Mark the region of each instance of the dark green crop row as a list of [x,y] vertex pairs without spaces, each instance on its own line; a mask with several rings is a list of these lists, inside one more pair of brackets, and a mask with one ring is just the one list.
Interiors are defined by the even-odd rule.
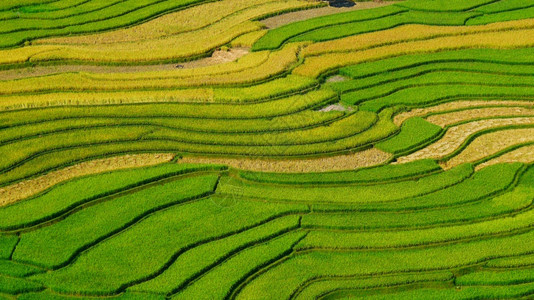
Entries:
[[[445,83],[447,84],[431,84],[420,86],[406,87],[402,88],[383,98],[366,101],[359,105],[361,110],[375,111],[379,111],[389,106],[399,105],[403,105],[411,108],[428,106],[456,100],[520,100],[530,100],[534,99],[534,86],[513,86],[515,85],[506,86],[492,85],[491,83],[483,84],[465,85],[461,83],[455,84]],[[358,99],[349,99],[349,95],[345,100],[352,104],[354,100],[358,101]]]
[[396,182],[372,185],[340,186],[331,187],[315,186],[300,187],[296,186],[274,186],[256,183],[251,183],[231,178],[222,178],[217,191],[220,193],[231,195],[236,195],[247,198],[291,201],[306,203],[347,203],[355,205],[368,205],[386,202],[392,202],[424,195],[432,193],[457,184],[469,178],[472,174],[473,170],[470,165],[463,165],[448,171],[432,174],[412,180],[408,179]]
[[15,235],[0,235],[0,259],[9,259],[14,249],[14,248],[18,242],[18,237]]
[[402,125],[400,133],[380,143],[376,144],[376,148],[396,155],[400,155],[418,150],[422,146],[439,136],[443,130],[442,128],[423,119],[418,117],[407,119]]
[[13,277],[19,277],[19,278],[23,277],[42,272],[45,270],[43,269],[32,265],[21,263],[15,262],[11,260],[0,260],[0,274]]
[[[176,261],[160,274],[152,279],[128,288],[129,291],[144,291],[171,295],[179,292],[191,283],[202,277],[233,256],[244,250],[249,251],[264,242],[268,241],[294,229],[298,228],[299,216],[295,215],[289,215],[287,216],[278,218],[243,232],[220,239],[194,248],[181,255]],[[215,202],[223,199],[212,198]],[[182,268],[183,265],[189,265],[187,269]],[[229,278],[229,280],[235,280],[235,278]],[[204,258],[200,261],[198,257]]]
[[[424,209],[454,207],[459,205],[470,204],[501,193],[505,190],[516,184],[519,176],[524,171],[520,164],[500,164],[490,168],[485,168],[475,173],[470,177],[456,184],[437,191],[420,196],[408,198],[401,201],[378,203],[360,204],[357,206],[352,205],[348,206],[322,205],[313,205],[313,210],[321,212],[349,212],[353,211],[372,212],[386,212],[415,211]],[[350,226],[349,222],[346,226]]]
[[[346,67],[340,69],[340,74],[356,79],[361,79],[369,77],[389,79],[398,78],[419,72],[442,68],[452,68],[499,74],[522,75],[531,74],[534,67],[532,63],[534,56],[534,50],[531,48],[519,48],[517,49],[469,49],[420,54],[403,55]],[[344,86],[345,82],[332,84],[333,88],[337,85]],[[402,73],[407,70],[414,70],[413,73]],[[348,90],[344,88],[341,90]]]
[[508,0],[504,1],[492,1],[492,3],[477,8],[476,10],[479,11],[490,14],[494,13],[498,13],[517,10],[520,10],[534,6],[533,2],[522,0]]
[[328,83],[329,87],[342,94],[341,99],[349,104],[362,104],[361,109],[378,110],[391,105],[423,106],[454,99],[492,98],[517,99],[532,98],[532,74],[534,74],[534,67],[531,63],[534,53],[530,48],[507,50],[476,49],[403,56],[355,65],[341,69],[340,73],[355,79],[337,83]]
[[[342,94],[341,98],[343,102],[353,104],[360,104],[362,109],[376,111],[388,106],[403,104],[410,106],[423,106],[443,97],[455,97],[451,90],[453,88],[458,89],[456,95],[461,95],[473,91],[471,98],[477,95],[481,98],[488,97],[504,95],[518,95],[531,96],[534,88],[534,83],[533,76],[502,75],[500,74],[489,74],[470,72],[441,70],[441,72],[431,72],[386,83],[379,86],[354,91]],[[410,99],[406,99],[406,93],[411,93]],[[427,100],[421,99],[425,92]],[[474,92],[478,89],[478,93]]]
[[434,283],[446,284],[452,280],[454,275],[448,271],[440,272],[422,272],[369,277],[349,276],[326,276],[314,278],[303,285],[292,295],[293,299],[303,300],[310,299],[331,299],[328,297],[347,296],[354,296],[355,291],[363,291],[374,290],[382,288],[401,286],[412,284],[430,285]]
[[10,10],[13,9],[25,6],[40,5],[56,2],[59,0],[4,0],[0,5],[0,11]]
[[13,295],[25,292],[33,292],[40,291],[46,289],[41,284],[19,278],[0,275],[0,293],[13,294]]
[[378,289],[370,291],[349,289],[329,293],[322,299],[329,299],[328,297],[335,299],[342,297],[354,299],[370,299],[375,300],[402,299],[408,300],[415,299],[519,299],[524,297],[528,298],[534,294],[534,283],[528,283],[526,284],[509,284],[498,286],[458,286],[456,287],[452,284],[442,284],[431,286],[411,285],[401,286],[397,288],[382,289]]
[[460,12],[474,9],[478,10],[482,7],[489,5],[496,2],[506,2],[508,1],[494,0],[473,0],[469,1],[457,0],[436,0],[430,1],[412,0],[408,0],[396,5],[404,7],[415,10],[428,11],[441,11]]
[[382,18],[400,13],[407,10],[393,6],[387,6],[389,7],[361,11],[349,12],[316,18],[304,21],[296,22],[271,30],[254,44],[252,50],[258,50],[275,49],[281,46],[285,42],[296,35],[315,30],[327,26],[331,26],[339,24],[347,24]]
[[433,12],[405,11],[394,15],[372,20],[324,27],[313,31],[300,34],[288,40],[288,42],[311,41],[318,42],[336,39],[360,34],[385,30],[403,25],[411,24],[432,25],[448,26],[459,25],[463,25],[465,21],[479,15],[479,13],[467,12],[463,13],[451,13],[443,12],[437,13]]
[[[82,251],[91,247],[105,239],[117,234],[133,224],[152,214],[170,207],[182,205],[213,193],[218,177],[214,175],[193,177],[172,181],[161,186],[157,185],[129,194],[96,204],[71,214],[62,221],[21,235],[21,239],[12,258],[17,261],[26,261],[49,268],[55,268],[68,264]],[[27,215],[25,220],[32,220]],[[67,198],[65,192],[62,197]]]
[[[382,274],[392,274],[420,272],[435,270],[454,270],[473,266],[496,258],[526,254],[534,252],[534,245],[530,242],[534,235],[533,230],[523,233],[466,242],[446,244],[439,247],[409,248],[400,250],[342,251],[317,250],[298,252],[287,260],[264,271],[244,288],[239,295],[242,300],[259,295],[263,298],[278,299],[287,299],[295,291],[317,277],[352,276],[376,276]],[[434,298],[428,295],[425,299]],[[512,288],[509,293],[515,292]],[[420,289],[416,292],[425,291]]]
[[[323,211],[304,216],[301,223],[304,228],[341,230],[370,230],[379,229],[384,230],[418,228],[433,226],[442,226],[450,224],[460,224],[483,220],[489,218],[494,218],[512,214],[529,208],[532,204],[532,196],[534,192],[532,188],[519,187],[498,196],[491,197],[499,188],[503,188],[503,184],[498,182],[499,186],[484,191],[483,185],[478,192],[466,195],[463,200],[469,204],[459,203],[453,206],[429,208],[432,210],[405,211],[377,212],[379,211],[364,212],[352,211],[328,213]],[[463,188],[464,193],[477,186],[465,184],[460,184],[454,187],[445,189],[443,193],[451,195]],[[428,199],[433,197],[437,200],[441,200],[438,193],[428,195]],[[460,209],[462,214],[457,214]]]
[[[240,201],[236,201],[231,205],[221,206],[217,199],[206,198],[183,205],[171,207],[145,218],[114,237],[103,241],[80,254],[74,262],[68,266],[51,272],[30,276],[31,279],[41,282],[55,290],[67,293],[102,294],[110,294],[151,279],[163,273],[178,259],[185,253],[197,247],[242,233],[284,215],[307,210],[307,206],[290,205],[282,206],[275,204]],[[245,266],[256,267],[255,263],[243,263],[240,258],[237,266],[231,268],[236,272],[243,272]],[[251,252],[246,259],[262,259],[254,249],[262,249],[253,247]],[[235,280],[240,277],[227,272],[223,280]],[[276,253],[268,248],[258,252],[270,255]],[[282,227],[285,223],[279,223]]]
[[[293,23],[271,30],[254,44],[252,50],[278,49],[284,42],[301,41],[325,41],[362,33],[380,31],[407,24],[445,25],[486,24],[511,20],[531,18],[534,14],[531,3],[526,0],[502,0],[480,0],[472,1],[452,0],[428,1],[414,0],[368,10],[355,11],[337,15],[319,17]],[[489,4],[486,11],[485,4]]]
[[167,163],[158,166],[134,169],[84,177],[67,182],[52,188],[37,196],[0,208],[0,230],[13,230],[35,225],[55,218],[81,207],[87,207],[87,204],[114,194],[127,190],[175,176],[196,171],[209,170],[220,170],[222,167],[197,165],[187,165]]
[[[218,175],[186,177],[98,202],[70,214],[54,223],[20,234],[20,240],[12,257],[14,261],[54,268],[47,272],[28,266],[8,276],[29,276],[35,290],[40,290],[44,286],[60,293],[90,295],[114,295],[126,291],[133,297],[147,293],[164,294],[175,299],[194,299],[207,295],[219,298],[228,296],[251,297],[251,287],[265,296],[278,298],[306,285],[307,279],[334,275],[349,276],[425,270],[447,270],[489,259],[534,251],[526,242],[532,233],[498,237],[497,235],[528,223],[533,192],[534,167],[525,172],[522,164],[501,164],[485,168],[472,176],[472,167],[467,165],[448,171],[434,174],[436,165],[429,160],[402,166],[389,166],[337,173],[376,180],[388,180],[379,170],[393,169],[399,182],[343,187],[315,187],[296,184],[309,182],[303,178],[293,183],[291,188],[269,184],[252,184],[225,177],[218,186],[216,195],[198,199],[214,189]],[[125,172],[147,177],[161,166],[89,176],[59,185],[39,197],[61,193],[67,188],[71,189],[72,198],[84,188],[109,184],[111,177],[126,178]],[[466,241],[421,249],[371,250],[359,253],[366,261],[355,259],[354,249],[348,252],[320,252],[316,248],[355,248],[355,243],[372,248],[387,243],[396,247],[418,243],[425,245],[449,239],[458,239],[458,229],[465,227],[474,230],[460,230]],[[266,289],[255,286],[276,286],[278,280],[262,282],[303,258],[307,261],[286,274],[290,288]],[[314,202],[337,201],[332,196],[351,202],[353,211],[331,213]],[[318,225],[345,230],[377,225],[388,231],[305,231]],[[17,238],[4,236],[2,242],[5,252],[10,252]],[[470,253],[459,262],[450,259],[458,253]],[[375,213],[379,207],[406,211]],[[309,174],[313,180],[336,173]],[[421,170],[431,173],[413,180],[409,174],[421,174]],[[32,287],[23,288],[25,283],[14,279],[23,291],[30,292]],[[479,246],[491,254],[488,258],[476,250]],[[382,256],[392,263],[375,263]],[[30,299],[46,294],[27,293]],[[41,199],[37,197],[19,203],[29,203]],[[441,223],[450,223],[455,226],[433,226]],[[504,251],[503,244],[515,246]],[[403,227],[413,228],[409,231],[397,230]],[[346,239],[350,234],[362,237]],[[365,281],[370,286],[379,281]],[[28,213],[26,221],[35,217]],[[276,179],[276,174],[264,174]],[[424,226],[419,231],[412,226]],[[415,207],[423,211],[409,211]],[[430,234],[441,230],[444,234]],[[26,208],[27,213],[37,208]],[[455,213],[462,209],[462,216]],[[304,271],[313,273],[310,277]]]

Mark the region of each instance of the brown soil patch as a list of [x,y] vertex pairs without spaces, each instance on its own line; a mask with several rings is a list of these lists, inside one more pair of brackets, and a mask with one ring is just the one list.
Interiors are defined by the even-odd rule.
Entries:
[[46,174],[37,178],[24,181],[0,188],[0,207],[13,203],[43,191],[61,182],[77,177],[112,171],[124,169],[154,165],[171,161],[175,155],[173,154],[134,154],[95,160],[85,162]]
[[514,145],[530,142],[534,142],[534,128],[529,128],[525,129],[513,129],[494,132],[486,134],[477,138],[472,142],[459,154],[441,165],[445,169],[449,169],[467,162],[474,162],[496,153]]
[[436,142],[416,152],[406,156],[398,158],[398,162],[408,162],[428,158],[438,158],[443,157],[452,153],[462,145],[466,139],[473,134],[482,130],[504,126],[526,124],[534,124],[534,118],[530,118],[518,118],[496,119],[482,120],[459,125],[457,126],[450,127],[442,138]]
[[525,146],[504,154],[498,157],[492,159],[486,162],[476,166],[475,170],[479,170],[485,167],[501,163],[511,163],[515,162],[530,163],[534,163],[534,144],[529,146]]
[[338,8],[329,6],[325,7],[316,8],[288,13],[268,18],[261,21],[267,28],[271,29],[275,28],[280,27],[287,24],[312,18],[321,16],[328,15],[350,11],[357,10],[369,9],[383,6],[390,5],[397,2],[391,1],[376,1],[374,2],[356,2],[355,6],[349,7],[342,7]]
[[473,107],[496,106],[533,106],[534,108],[534,103],[531,101],[506,101],[496,100],[488,101],[480,100],[474,101],[466,100],[457,101],[449,102],[425,108],[414,109],[407,112],[400,113],[394,117],[394,122],[397,126],[401,126],[403,122],[409,118],[417,116],[422,117],[428,116],[429,114],[443,112],[460,109]]
[[183,69],[197,68],[221,64],[234,61],[244,56],[249,53],[249,48],[231,48],[226,51],[222,50],[217,50],[209,57],[182,63],[149,65],[116,66],[96,65],[68,65],[46,66],[41,66],[18,69],[13,69],[0,71],[0,80],[9,80],[49,75],[60,73],[76,72],[99,73],[130,73],[174,70],[178,68]]
[[432,123],[442,127],[448,126],[459,123],[465,121],[481,118],[487,118],[521,116],[525,116],[534,115],[534,109],[530,108],[518,107],[493,107],[491,108],[487,108],[473,109],[442,114],[429,116],[425,119]]
[[247,170],[271,172],[319,172],[326,171],[349,170],[382,164],[391,158],[390,154],[374,148],[352,154],[329,157],[307,159],[293,160],[242,159],[236,158],[217,158],[195,157],[185,157],[177,161],[180,163],[200,163],[221,164],[230,166],[235,168]]

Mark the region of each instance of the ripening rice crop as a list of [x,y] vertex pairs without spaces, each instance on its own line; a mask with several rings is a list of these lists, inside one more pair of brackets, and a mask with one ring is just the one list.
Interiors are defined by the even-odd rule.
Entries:
[[528,117],[520,118],[485,119],[449,127],[447,128],[445,134],[440,139],[424,148],[412,154],[398,159],[401,162],[405,162],[425,158],[434,158],[445,157],[452,154],[456,151],[478,132],[482,132],[494,129],[504,128],[515,125],[530,125],[534,124],[534,118]]
[[485,159],[494,155],[498,155],[499,153],[513,150],[519,146],[528,145],[534,143],[534,130],[531,128],[523,128],[517,129],[513,128],[488,133],[479,136],[475,138],[460,152],[443,163],[446,168],[453,167],[465,162],[473,162]]
[[323,16],[270,28],[262,20],[285,12],[327,5],[303,0],[232,0],[210,1],[182,0],[5,0],[0,5],[0,104],[0,298],[26,300],[100,298],[123,300],[208,299],[269,299],[408,298],[433,299],[528,298],[534,296],[534,222],[534,113],[534,4],[524,0],[410,0],[370,5],[377,9],[354,9],[340,14],[333,8],[299,12],[298,16]]
[[[516,47],[527,46],[533,43],[530,37],[534,36],[529,28],[523,29],[522,23],[526,26],[531,26],[530,20],[527,20],[505,26],[499,23],[500,27],[489,28],[488,32],[471,32],[467,29],[460,29],[459,33],[454,36],[434,37],[430,39],[420,41],[416,40],[398,44],[387,45],[365,50],[359,50],[356,48],[354,53],[351,46],[346,53],[327,53],[319,57],[308,57],[303,65],[297,67],[294,71],[295,74],[305,75],[315,77],[324,72],[331,69],[357,63],[395,56],[410,54],[431,52],[455,49],[472,48],[478,48],[478,47],[503,49]],[[339,47],[334,40],[330,45],[324,45],[330,52],[334,49],[338,49],[343,50],[343,43]],[[350,40],[349,45],[360,45]],[[376,33],[377,37],[381,33]]]

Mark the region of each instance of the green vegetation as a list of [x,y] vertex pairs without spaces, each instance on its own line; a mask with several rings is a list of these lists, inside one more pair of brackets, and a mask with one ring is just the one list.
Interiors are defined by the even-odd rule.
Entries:
[[[150,279],[167,268],[169,264],[184,251],[218,239],[222,237],[233,235],[263,223],[278,216],[298,211],[304,211],[306,207],[290,206],[243,201],[236,202],[234,206],[228,206],[223,209],[216,204],[216,200],[208,198],[181,206],[176,206],[155,214],[141,221],[122,233],[95,246],[82,255],[69,266],[50,273],[35,275],[30,278],[43,282],[54,289],[70,293],[75,293],[80,291],[92,293],[108,293],[116,291],[122,287]],[[202,224],[213,224],[206,227]],[[121,252],[120,256],[114,255]]]
[[22,263],[15,262],[10,260],[0,260],[0,273],[7,276],[18,277],[24,277],[33,274],[38,273],[44,270],[41,268]]
[[341,14],[331,15],[293,23],[281,27],[270,31],[256,42],[253,46],[253,50],[275,49],[281,46],[286,41],[299,34],[312,31],[323,27],[346,23],[358,22],[375,19],[397,14],[404,11],[403,9],[393,6],[389,7],[381,8],[365,11],[348,12]]
[[33,282],[18,278],[16,278],[0,275],[0,292],[10,294],[18,294],[26,292],[31,292],[38,291],[44,289],[44,288],[41,284]]
[[[4,20],[0,32],[0,47],[6,47],[18,45],[26,41],[44,37],[65,35],[107,30],[134,24],[166,12],[183,8],[189,5],[202,2],[197,0],[163,1],[148,0],[140,1],[115,1],[110,4],[108,1],[102,1],[92,0],[85,4],[77,5],[58,10],[44,11],[19,4],[19,8],[12,13],[13,17]],[[8,6],[2,9],[7,10]],[[68,2],[77,2],[72,0]]]
[[0,235],[0,259],[7,259],[10,257],[13,250],[15,246],[18,242],[18,237],[14,235]]
[[421,283],[423,284],[437,282],[447,282],[452,280],[453,273],[447,272],[427,272],[429,273],[415,274],[381,276],[357,278],[320,278],[319,280],[309,282],[298,290],[296,299],[310,299],[320,297],[327,299],[340,295],[351,296],[351,291],[369,289],[392,286],[404,285]]
[[443,26],[450,25],[463,25],[465,21],[477,15],[477,13],[442,13],[411,11],[402,11],[397,14],[383,18],[353,23],[343,24],[331,26],[300,34],[290,39],[291,42],[306,41],[313,41],[317,42],[331,40],[344,37],[360,34],[388,29],[407,24],[441,25]]
[[420,160],[411,163],[396,165],[387,165],[376,167],[360,169],[355,171],[332,172],[314,173],[292,173],[288,174],[280,173],[267,173],[244,171],[239,172],[239,176],[247,180],[270,183],[297,184],[335,184],[358,183],[371,183],[416,177],[432,172],[442,170],[435,161],[429,160]]
[[149,187],[133,194],[120,197],[96,204],[66,217],[63,221],[22,235],[13,259],[23,261],[29,261],[50,268],[65,264],[79,253],[107,237],[113,236],[128,226],[137,222],[147,216],[172,206],[181,205],[208,195],[212,193],[217,180],[217,176],[210,176],[186,178],[182,180],[177,180],[166,184],[162,187],[157,186]]
[[416,150],[426,143],[437,137],[442,132],[442,128],[429,122],[428,122],[421,118],[415,117],[416,118],[411,118],[405,121],[402,126],[399,134],[385,141],[376,144],[376,148],[395,154],[405,153],[408,151],[414,151]]
[[327,187],[289,187],[269,186],[257,184],[251,184],[234,179],[226,178],[221,179],[218,190],[222,193],[237,195],[241,197],[277,200],[329,203],[334,203],[338,202],[355,204],[360,203],[370,203],[390,201],[394,201],[422,195],[433,192],[458,183],[466,179],[472,174],[473,170],[470,165],[463,165],[454,169],[448,171],[422,177],[415,180],[409,180],[391,183],[355,186]]
[[[254,44],[252,50],[263,50],[279,48],[284,42],[301,41],[324,41],[364,33],[385,30],[407,24],[442,25],[486,24],[511,20],[523,19],[532,17],[529,5],[524,1],[515,1],[520,3],[507,3],[512,1],[479,0],[466,2],[461,0],[447,1],[429,1],[413,0],[370,10],[348,12],[332,16],[324,16],[293,23],[271,30]],[[496,2],[501,5],[491,5]]]
[[[169,294],[177,292],[189,283],[201,277],[220,263],[244,250],[249,251],[264,243],[282,235],[285,233],[298,228],[299,221],[299,217],[294,215],[278,218],[240,233],[233,235],[199,246],[188,251],[183,254],[167,269],[160,275],[150,280],[130,288],[128,290],[139,291],[162,292]],[[181,267],[184,264],[189,266],[186,270]],[[272,253],[264,253],[268,255],[272,255]],[[198,261],[198,257],[204,258]],[[256,259],[252,257],[249,259]]]
[[[373,251],[344,251],[336,252],[319,250],[303,252],[294,256],[282,264],[277,265],[262,274],[243,289],[240,296],[245,299],[261,291],[261,297],[286,298],[304,282],[313,279],[335,275],[342,276],[368,276],[379,273],[408,272],[414,272],[420,270],[438,270],[460,268],[476,264],[497,257],[511,255],[520,255],[532,251],[532,244],[527,242],[533,237],[533,233],[529,232],[512,236],[496,237],[473,241],[469,243],[458,243],[436,247],[431,247],[420,249],[396,249],[396,251],[381,250]],[[266,284],[270,289],[262,289]]]
[[534,121],[534,3],[526,0],[408,0],[369,9],[359,9],[292,22],[293,16],[275,15],[327,4],[302,0],[109,0],[6,0],[0,3],[0,130],[0,299],[53,300],[82,299],[155,300],[180,299],[327,299],[353,298],[460,299],[531,298],[534,294],[534,170],[532,128]]
[[496,1],[490,0],[476,0],[467,2],[460,0],[453,0],[449,1],[443,0],[423,1],[413,0],[409,0],[398,4],[400,6],[405,7],[416,10],[431,11],[460,11],[471,10],[469,9],[484,7],[484,5],[489,5]]
[[74,180],[58,186],[43,194],[33,198],[28,199],[0,209],[2,230],[11,230],[34,225],[53,219],[72,211],[81,206],[92,202],[96,202],[100,199],[147,184],[156,183],[164,179],[179,175],[202,170],[218,169],[217,167],[188,165],[165,164],[159,166],[142,169],[137,169],[121,171],[100,175],[96,175]]

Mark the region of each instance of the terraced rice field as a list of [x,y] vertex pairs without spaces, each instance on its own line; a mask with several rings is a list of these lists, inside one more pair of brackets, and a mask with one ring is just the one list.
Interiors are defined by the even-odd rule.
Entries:
[[532,0],[416,0],[356,3],[354,8],[337,10],[324,2],[308,0],[5,0],[0,3],[0,299],[347,299],[512,299],[534,297],[534,8]]

